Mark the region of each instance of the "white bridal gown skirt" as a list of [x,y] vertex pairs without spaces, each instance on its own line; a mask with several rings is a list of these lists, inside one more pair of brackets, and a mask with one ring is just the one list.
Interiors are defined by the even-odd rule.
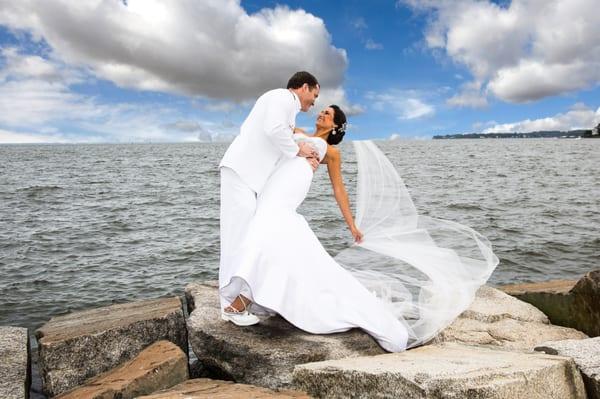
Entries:
[[310,333],[321,334],[340,332],[356,327],[361,328],[373,336],[385,350],[393,352],[405,350],[408,337],[407,329],[391,312],[384,303],[362,285],[352,274],[337,263],[325,250],[303,217],[295,211],[309,190],[313,174],[311,167],[304,158],[297,157],[282,162],[270,178],[258,199],[256,212],[248,227],[245,239],[221,271],[220,294],[224,303],[231,303],[241,291],[253,301],[252,310],[257,313],[277,313],[297,327]]

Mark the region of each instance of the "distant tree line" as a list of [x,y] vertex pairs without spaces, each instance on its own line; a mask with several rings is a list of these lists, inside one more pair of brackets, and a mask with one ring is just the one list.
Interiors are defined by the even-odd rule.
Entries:
[[597,132],[600,128],[600,123],[596,128],[589,130],[553,131],[540,131],[523,133],[519,132],[493,133],[472,133],[460,134],[438,135],[434,135],[432,139],[479,139],[502,138],[551,138],[555,137],[560,138],[595,137],[600,137]]

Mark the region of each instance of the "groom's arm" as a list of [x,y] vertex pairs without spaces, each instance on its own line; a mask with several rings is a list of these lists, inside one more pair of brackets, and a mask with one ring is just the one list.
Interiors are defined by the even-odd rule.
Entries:
[[292,112],[295,105],[293,101],[293,97],[272,96],[267,104],[266,113],[264,121],[264,131],[266,135],[275,146],[280,149],[285,157],[292,158],[298,155],[300,148],[295,142],[292,137],[292,126],[289,125],[289,117]]

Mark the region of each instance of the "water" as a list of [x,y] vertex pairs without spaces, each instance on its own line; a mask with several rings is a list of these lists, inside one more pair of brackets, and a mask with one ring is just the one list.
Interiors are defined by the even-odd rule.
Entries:
[[[218,163],[228,144],[121,144],[113,145],[0,145],[0,325],[27,326],[32,332],[51,317],[72,311],[139,299],[183,294],[184,285],[194,280],[218,278]],[[403,141],[378,143],[403,177],[420,212],[469,225],[489,238],[501,262],[490,282],[497,284],[577,277],[599,266],[600,227],[600,140],[516,140]],[[335,202],[325,167],[320,167],[310,194],[300,209],[330,253],[335,254],[352,242]],[[342,147],[344,177],[352,200],[356,181],[356,166],[351,143],[346,143]]]

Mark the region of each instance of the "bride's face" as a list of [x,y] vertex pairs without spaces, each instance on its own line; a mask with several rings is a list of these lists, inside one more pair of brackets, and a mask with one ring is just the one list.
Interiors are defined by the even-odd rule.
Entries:
[[317,118],[316,123],[317,128],[328,129],[332,129],[335,127],[334,122],[334,109],[330,107],[326,108],[320,112]]

